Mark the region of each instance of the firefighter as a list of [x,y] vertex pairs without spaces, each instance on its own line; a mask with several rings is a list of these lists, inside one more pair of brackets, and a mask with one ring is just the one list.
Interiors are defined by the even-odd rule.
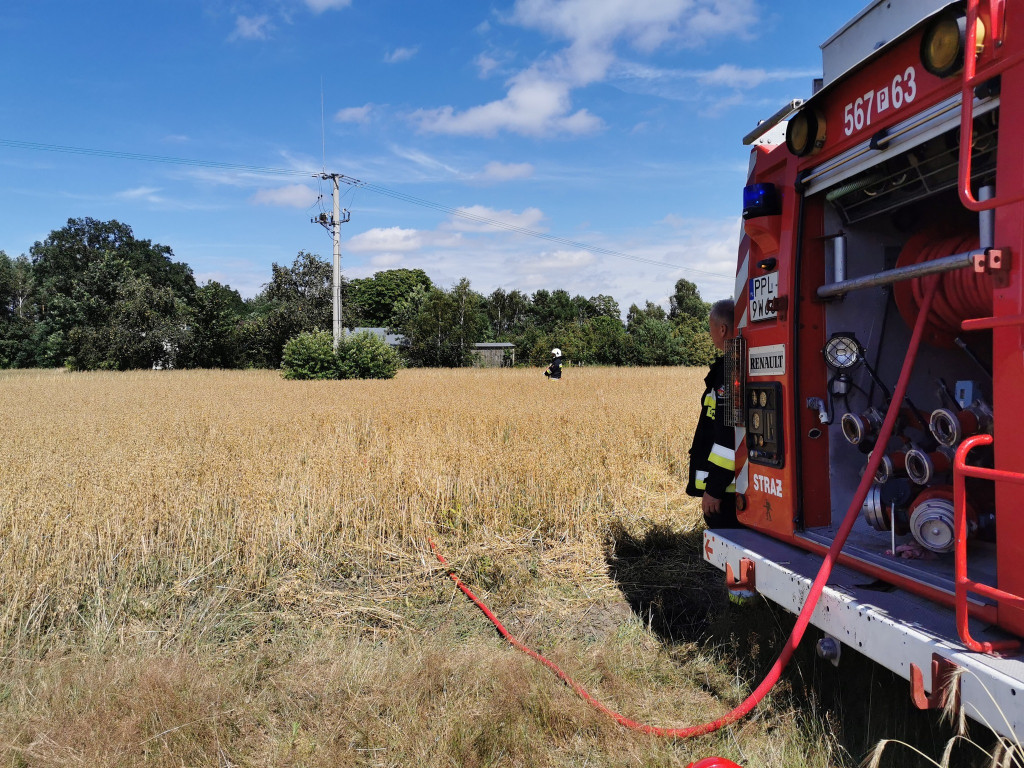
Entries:
[[[706,387],[702,397],[701,409],[689,454],[689,477],[686,493],[700,498],[705,522],[709,528],[735,527],[737,523],[735,507],[735,444],[734,429],[725,425],[725,392],[724,357],[719,356],[711,365],[705,380]],[[734,302],[726,299],[714,303],[709,314],[709,331],[716,350],[724,351],[726,339],[732,337],[734,332]]]
[[562,355],[561,350],[557,347],[552,349],[552,361],[546,370],[545,368],[544,375],[550,379],[548,380],[560,381],[561,377]]

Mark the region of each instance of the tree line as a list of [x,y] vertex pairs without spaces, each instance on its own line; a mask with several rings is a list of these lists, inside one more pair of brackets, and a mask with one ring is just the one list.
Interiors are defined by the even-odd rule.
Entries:
[[[258,295],[245,300],[231,287],[212,280],[198,286],[189,265],[175,261],[170,247],[137,238],[126,223],[75,218],[15,259],[0,250],[0,368],[67,367],[74,370],[162,368],[279,368],[286,342],[299,334],[332,328],[332,265],[317,255],[300,251],[291,265],[272,264],[270,278]],[[571,363],[619,365],[706,365],[716,355],[706,325],[708,307],[693,282],[677,280],[668,311],[653,302],[630,306],[623,323],[619,304],[611,295],[571,296],[566,290],[538,290],[532,294],[498,289],[486,296],[473,290],[465,277],[449,289],[436,286],[422,269],[391,269],[360,279],[343,279],[343,324],[347,327],[383,327],[406,338],[402,354],[409,366],[463,366],[471,364],[474,342],[510,342],[516,345],[516,363],[542,364],[556,346]]]

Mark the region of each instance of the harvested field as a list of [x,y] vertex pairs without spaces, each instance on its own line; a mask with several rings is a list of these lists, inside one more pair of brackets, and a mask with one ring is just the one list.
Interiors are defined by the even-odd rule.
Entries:
[[511,648],[455,588],[425,543],[433,536],[459,573],[523,641],[540,649],[612,707],[637,720],[668,726],[691,726],[738,704],[774,656],[779,617],[762,606],[736,623],[725,611],[720,574],[699,561],[699,506],[684,494],[686,460],[702,369],[569,369],[559,385],[532,370],[405,370],[391,381],[285,382],[277,373],[189,371],[73,374],[60,371],[0,372],[0,531],[0,657],[0,751],[7,765],[510,766],[686,765],[690,760],[717,753],[748,765],[827,766],[853,763],[838,743],[830,712],[808,712],[792,679],[749,719],[717,734],[682,743],[631,733],[601,716],[536,663]]

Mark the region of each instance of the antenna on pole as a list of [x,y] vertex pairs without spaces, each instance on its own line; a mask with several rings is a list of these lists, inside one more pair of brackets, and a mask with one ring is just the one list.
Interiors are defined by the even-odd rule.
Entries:
[[324,97],[323,76],[321,76],[321,118],[322,140],[322,177],[326,172],[326,147],[325,130],[324,107]]
[[333,244],[333,338],[336,349],[345,333],[342,322],[341,272],[340,267],[341,256],[340,247],[340,225],[350,220],[350,212],[346,209],[341,209],[339,189],[341,174],[324,172],[318,176],[324,180],[330,179],[333,183],[332,188],[333,212],[329,217],[326,212],[321,212],[318,217],[311,219],[311,223],[319,223],[332,234]]

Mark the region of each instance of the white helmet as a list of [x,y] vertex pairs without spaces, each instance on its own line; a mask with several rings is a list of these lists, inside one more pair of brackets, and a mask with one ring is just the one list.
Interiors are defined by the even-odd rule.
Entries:
[[552,349],[551,354],[556,357],[561,357],[562,353],[560,349],[556,347]]

